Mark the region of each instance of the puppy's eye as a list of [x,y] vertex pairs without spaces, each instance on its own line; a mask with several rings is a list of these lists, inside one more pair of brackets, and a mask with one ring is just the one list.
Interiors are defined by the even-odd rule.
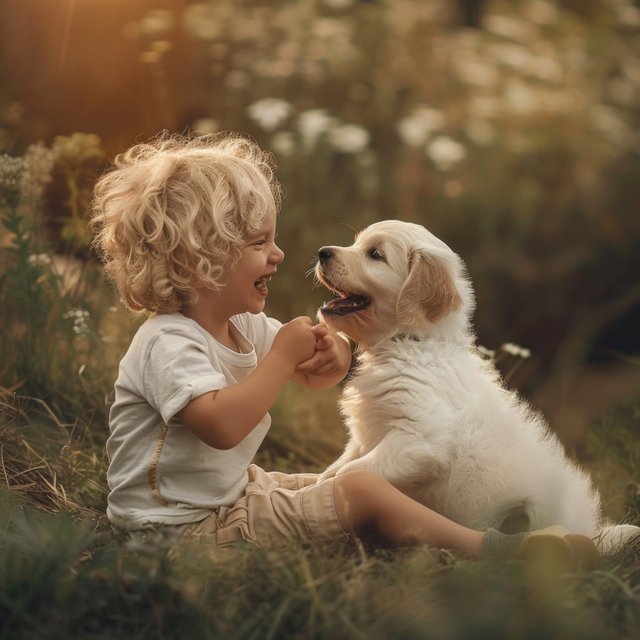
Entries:
[[367,252],[368,257],[374,260],[379,261],[385,261],[386,263],[386,259],[384,255],[380,250],[376,248],[372,248]]

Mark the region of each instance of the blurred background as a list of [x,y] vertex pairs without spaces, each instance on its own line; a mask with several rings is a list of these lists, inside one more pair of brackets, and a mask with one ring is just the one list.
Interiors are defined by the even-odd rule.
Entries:
[[[0,155],[0,184],[22,210],[26,243],[4,272],[34,270],[32,286],[42,286],[45,266],[62,275],[96,262],[88,246],[87,205],[93,183],[115,153],[166,128],[172,132],[237,130],[246,133],[275,154],[287,194],[279,224],[279,241],[288,258],[272,285],[268,313],[282,319],[314,312],[325,296],[307,275],[320,245],[351,243],[354,231],[378,219],[394,218],[421,223],[449,244],[466,262],[477,292],[476,326],[480,344],[504,354],[510,383],[541,408],[569,446],[578,446],[588,422],[640,395],[640,1],[623,0],[0,0]],[[66,313],[69,341],[81,341],[54,356],[40,342],[50,321],[51,298],[43,297],[43,323],[28,342],[29,301],[16,302],[26,291],[3,276],[4,348],[24,347],[23,364],[4,356],[2,386],[44,396],[55,377],[42,375],[37,387],[33,370],[34,353],[49,354],[43,368],[76,356],[85,381],[87,354],[97,354],[87,336],[96,314],[98,281],[85,278],[85,289],[56,284],[74,303]],[[122,329],[123,312],[113,297],[94,327],[102,342],[113,345],[113,361],[126,345],[129,328]],[[0,242],[9,247],[20,223],[13,220],[0,231]],[[531,351],[529,358],[510,355],[503,343],[515,343]]]

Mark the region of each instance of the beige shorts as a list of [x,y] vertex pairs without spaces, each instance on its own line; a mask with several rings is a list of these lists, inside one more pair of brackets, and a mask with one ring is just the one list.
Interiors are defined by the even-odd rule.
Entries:
[[292,540],[317,542],[344,541],[351,536],[343,529],[337,517],[334,500],[334,477],[318,484],[316,474],[288,474],[277,472],[267,472],[254,464],[248,467],[248,483],[243,496],[232,507],[221,507],[201,522],[177,526],[181,534],[214,541],[216,546],[222,548],[241,542],[265,548],[287,546]]

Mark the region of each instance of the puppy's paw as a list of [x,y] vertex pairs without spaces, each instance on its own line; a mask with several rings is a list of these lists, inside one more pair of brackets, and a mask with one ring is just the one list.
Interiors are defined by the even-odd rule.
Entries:
[[337,475],[337,469],[333,469],[330,467],[320,474],[318,478],[318,482],[321,482],[334,477]]

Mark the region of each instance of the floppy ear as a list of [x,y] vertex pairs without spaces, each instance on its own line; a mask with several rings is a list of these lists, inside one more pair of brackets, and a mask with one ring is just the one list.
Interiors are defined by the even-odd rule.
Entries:
[[452,276],[441,262],[436,258],[418,251],[413,251],[410,256],[409,265],[409,274],[400,291],[396,307],[397,317],[400,324],[419,327],[438,320],[453,311],[459,309],[462,304],[462,299],[454,284]]

